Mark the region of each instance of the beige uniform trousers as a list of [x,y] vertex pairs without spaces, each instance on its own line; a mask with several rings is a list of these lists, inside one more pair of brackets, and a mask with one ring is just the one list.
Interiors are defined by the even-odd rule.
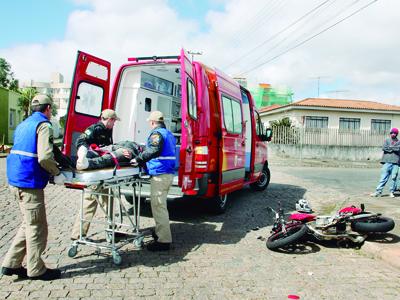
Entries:
[[11,191],[19,205],[22,215],[22,222],[14,239],[3,261],[3,267],[12,268],[17,268],[21,267],[24,257],[26,256],[27,273],[30,277],[35,276],[39,276],[46,272],[46,268],[41,256],[46,247],[48,233],[48,229],[44,199],[44,189],[33,189],[19,188],[10,186]]
[[[96,212],[98,205],[96,198],[100,197],[100,202],[107,212],[108,197],[104,196],[90,195],[89,193],[85,193],[83,204],[83,219],[88,220],[88,221],[83,222],[82,227],[82,232],[83,236],[86,236],[90,226],[90,222],[94,216]],[[80,211],[76,218],[73,228],[71,236],[72,239],[79,239],[80,235],[80,226],[81,218]],[[97,192],[103,193],[107,193],[109,190],[97,190]],[[80,202],[82,200],[79,200],[79,204]]]
[[167,195],[173,180],[173,174],[161,174],[163,175],[152,176],[150,181],[151,185],[151,204],[152,214],[156,224],[155,228],[155,232],[158,237],[158,241],[164,243],[171,243],[172,239],[169,221],[169,214],[167,208]]

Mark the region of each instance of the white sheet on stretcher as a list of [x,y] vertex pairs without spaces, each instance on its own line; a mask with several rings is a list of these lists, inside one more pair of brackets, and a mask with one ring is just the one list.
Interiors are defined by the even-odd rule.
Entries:
[[[97,182],[103,180],[112,179],[114,176],[114,168],[107,168],[105,169],[99,169],[83,171],[75,171],[75,176],[72,171],[61,171],[66,178],[65,183],[72,184]],[[138,175],[139,173],[139,167],[123,167],[116,170],[115,176],[120,178],[123,177]]]

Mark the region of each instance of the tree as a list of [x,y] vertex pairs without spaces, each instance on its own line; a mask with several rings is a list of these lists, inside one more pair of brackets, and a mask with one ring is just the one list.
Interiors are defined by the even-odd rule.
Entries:
[[18,100],[18,105],[21,109],[23,111],[24,115],[23,119],[25,120],[29,115],[30,107],[31,102],[34,96],[38,93],[35,87],[29,87],[28,88],[24,88],[19,91],[21,95],[21,96]]
[[11,66],[4,58],[0,58],[0,86],[5,88],[11,90],[18,92],[18,80],[14,78],[14,74],[11,70]]
[[58,110],[57,112],[58,108],[58,107],[54,102],[53,96],[51,94],[47,94],[47,97],[49,97],[53,103],[52,108],[52,116],[55,117],[57,116]]

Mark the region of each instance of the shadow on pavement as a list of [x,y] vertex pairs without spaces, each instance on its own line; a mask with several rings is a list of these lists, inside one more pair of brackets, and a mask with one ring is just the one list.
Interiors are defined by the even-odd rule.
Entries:
[[384,244],[395,244],[400,242],[400,238],[398,235],[390,233],[385,233],[381,234],[370,234],[367,239],[367,241]]
[[[177,262],[184,261],[187,254],[196,251],[201,247],[208,244],[235,244],[241,241],[250,231],[259,230],[261,235],[268,236],[269,232],[265,231],[266,227],[272,225],[275,216],[267,211],[267,207],[270,206],[276,209],[280,202],[285,211],[294,210],[296,201],[304,196],[306,190],[299,186],[271,183],[267,190],[260,192],[255,192],[247,188],[230,194],[228,199],[229,205],[225,214],[219,215],[212,214],[205,201],[201,199],[181,199],[168,202],[171,224],[171,229],[173,237],[172,249],[166,252],[153,253],[146,250],[133,250],[129,248],[125,251],[121,251],[122,264],[118,266],[113,264],[111,255],[107,254],[105,259],[101,257],[78,262],[63,266],[66,273],[65,277],[79,276],[90,273],[104,273],[106,269],[111,271],[136,266],[146,266],[153,267],[173,264]],[[141,216],[151,217],[151,210],[149,202],[145,202],[141,210]],[[93,247],[93,252],[84,256],[78,254],[77,258],[88,257],[93,257],[95,252]],[[306,251],[319,251],[315,246]],[[267,251],[264,241],[261,246]]]

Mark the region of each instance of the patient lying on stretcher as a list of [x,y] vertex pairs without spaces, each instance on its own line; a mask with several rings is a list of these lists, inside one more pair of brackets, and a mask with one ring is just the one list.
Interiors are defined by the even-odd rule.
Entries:
[[130,160],[136,157],[141,151],[141,146],[134,142],[130,141],[123,141],[107,146],[99,148],[95,145],[91,145],[88,150],[85,146],[81,146],[78,150],[77,155],[76,169],[81,170],[98,169],[111,167],[118,166],[129,166]]

